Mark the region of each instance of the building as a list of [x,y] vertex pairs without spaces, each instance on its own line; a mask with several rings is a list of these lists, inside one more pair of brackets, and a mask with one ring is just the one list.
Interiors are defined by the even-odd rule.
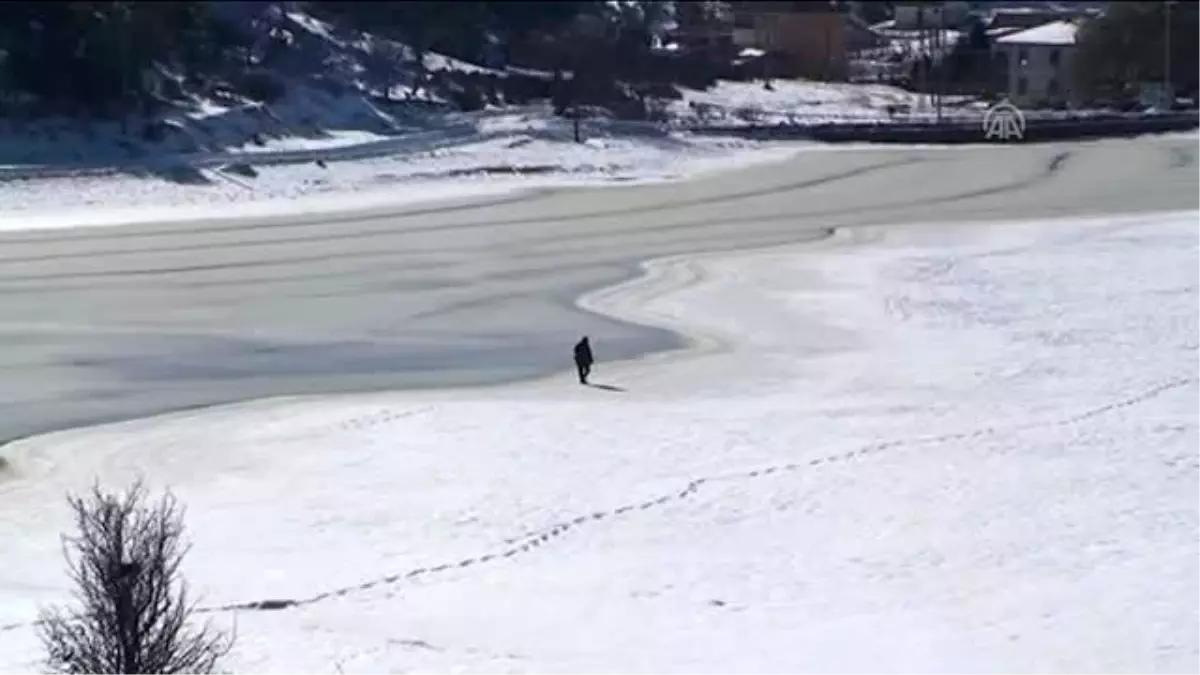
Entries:
[[932,29],[936,27],[956,28],[965,23],[971,13],[970,3],[962,1],[931,2],[896,2],[894,8],[894,17],[890,26],[897,30],[907,30]]
[[1027,29],[1056,21],[1082,21],[1100,15],[1100,10],[1089,6],[1054,6],[1037,7],[1003,7],[992,9],[988,14],[987,26],[990,30]]
[[1070,21],[1056,21],[998,37],[993,44],[993,57],[1009,100],[1018,106],[1033,107],[1055,107],[1075,102],[1072,71],[1078,25]]
[[770,2],[739,2],[734,4],[734,36],[738,47],[763,49],[771,56],[772,74],[778,77],[800,77],[822,80],[846,80],[848,73],[847,42],[854,30],[848,26],[847,18],[833,2],[819,1]]
[[858,16],[848,13],[842,13],[846,34],[845,44],[848,52],[855,52],[872,49],[886,48],[891,43],[887,38],[875,31]]
[[718,24],[710,26],[695,26],[671,31],[667,37],[669,45],[675,45],[667,49],[676,49],[695,54],[705,54],[716,57],[724,55],[729,55],[735,52],[735,32],[731,25]]

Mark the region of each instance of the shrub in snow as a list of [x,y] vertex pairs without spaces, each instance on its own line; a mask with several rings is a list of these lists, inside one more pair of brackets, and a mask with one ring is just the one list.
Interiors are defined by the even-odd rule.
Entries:
[[474,84],[468,84],[460,88],[456,86],[451,95],[452,100],[460,110],[468,112],[480,110],[486,106],[486,99],[481,87]]
[[165,139],[172,127],[161,121],[152,121],[143,125],[141,135],[142,139],[151,142],[160,142]]
[[253,178],[258,176],[257,172],[251,165],[244,163],[236,163],[228,166],[225,170],[226,172],[246,177]]
[[259,102],[272,103],[284,97],[288,91],[282,80],[265,71],[254,71],[244,74],[241,78],[239,84],[239,90],[247,97]]
[[189,625],[195,611],[179,571],[188,547],[183,540],[183,510],[169,493],[156,503],[150,503],[140,482],[123,494],[108,493],[95,486],[87,496],[68,496],[77,532],[64,538],[64,548],[78,609],[72,614],[56,608],[44,611],[38,629],[51,671],[65,673],[211,673],[232,645],[233,638],[206,625],[197,628]]

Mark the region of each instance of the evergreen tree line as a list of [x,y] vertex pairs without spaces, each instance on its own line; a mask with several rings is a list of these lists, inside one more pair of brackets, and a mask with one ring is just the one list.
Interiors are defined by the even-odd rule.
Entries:
[[133,99],[143,91],[143,72],[155,62],[175,62],[195,72],[212,67],[221,56],[222,42],[233,38],[213,16],[208,2],[62,2],[41,0],[0,2],[0,91],[8,95],[21,94],[52,102],[73,102],[90,108]]
[[[256,37],[252,25],[230,18],[218,0],[72,2],[54,0],[0,1],[0,98],[29,97],[54,104],[92,110],[121,109],[145,100],[148,88],[144,75],[156,64],[165,64],[193,79],[235,76],[250,69]],[[601,0],[507,1],[331,1],[294,3],[317,15],[404,42],[420,54],[434,49],[480,63],[507,61],[583,73],[588,77],[572,86],[590,86],[602,100],[605,92],[629,82],[644,89],[686,78],[677,61],[668,66],[649,49],[652,34],[670,17],[685,25],[727,20],[731,2],[648,0],[612,3]],[[1081,32],[1076,66],[1081,83],[1092,96],[1110,98],[1125,97],[1136,83],[1162,81],[1167,60],[1178,92],[1195,92],[1197,77],[1198,2],[1172,2],[1169,29],[1165,2],[1113,2],[1105,17],[1088,23]],[[973,27],[947,65],[967,79],[978,79],[986,70],[987,40],[980,25]],[[704,77],[686,83],[704,84]],[[721,66],[707,63],[715,73]]]
[[[256,36],[246,21],[232,19],[212,0],[74,2],[50,0],[0,2],[0,95],[34,97],[39,100],[99,109],[131,105],[147,94],[144,74],[158,62],[196,79],[247,69]],[[510,52],[557,56],[570,62],[582,45],[598,46],[602,43],[625,56],[646,53],[654,23],[665,19],[671,3],[651,1],[621,3],[618,7],[601,1],[557,0],[553,2],[339,1],[294,3],[308,12],[406,43],[419,55],[435,48],[471,60],[506,58]]]
[[1200,4],[1193,0],[1175,0],[1168,7],[1166,2],[1112,2],[1103,18],[1085,24],[1078,35],[1078,52],[1074,65],[1077,77],[1086,94],[1096,99],[1123,100],[1136,95],[1136,88],[1139,83],[1162,82],[1167,75],[1177,95],[1196,96],[1198,68],[1198,36],[1200,32]]

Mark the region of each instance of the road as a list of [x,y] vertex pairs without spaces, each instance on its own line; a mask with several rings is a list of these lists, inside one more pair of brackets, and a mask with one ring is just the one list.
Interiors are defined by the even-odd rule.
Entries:
[[808,152],[786,162],[675,184],[537,191],[473,202],[451,202],[329,217],[176,223],[0,234],[0,407],[0,440],[66,427],[273,395],[495,383],[553,372],[568,366],[570,345],[581,333],[592,335],[601,362],[674,346],[673,335],[581,312],[572,303],[583,291],[628,278],[645,258],[681,253],[778,244],[820,237],[828,228],[887,223],[942,222],[1199,208],[1195,139],[1157,138],[996,148],[835,150]]

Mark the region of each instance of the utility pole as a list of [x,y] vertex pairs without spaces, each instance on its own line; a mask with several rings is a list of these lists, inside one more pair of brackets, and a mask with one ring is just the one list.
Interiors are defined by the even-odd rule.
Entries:
[[117,24],[118,37],[120,90],[117,100],[121,131],[123,135],[128,134],[127,123],[127,114],[126,110],[128,83],[127,79],[128,67],[128,34],[129,24],[127,15],[128,9],[123,5],[119,5],[116,10],[114,18]]
[[936,91],[935,103],[936,107],[936,122],[940,125],[942,121],[942,109],[943,87],[946,70],[945,27],[945,6],[941,4],[938,8],[938,22],[934,54],[936,56],[940,56],[940,64],[936,73],[935,81]]
[[927,84],[928,78],[925,56],[926,44],[926,39],[924,23],[924,6],[917,6],[917,26],[918,42],[916,58],[916,63],[918,71],[918,90],[927,102],[928,99],[928,88]]
[[1164,13],[1165,17],[1164,26],[1164,95],[1167,100],[1167,110],[1170,111],[1174,106],[1174,92],[1172,87],[1171,72],[1171,62],[1172,58],[1171,45],[1171,0],[1164,0]]

